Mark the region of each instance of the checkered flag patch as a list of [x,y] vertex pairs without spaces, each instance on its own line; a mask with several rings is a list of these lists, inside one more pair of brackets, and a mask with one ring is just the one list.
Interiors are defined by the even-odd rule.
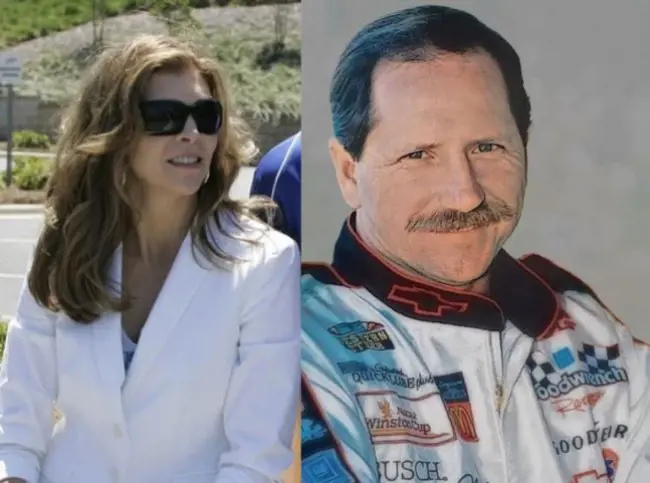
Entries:
[[539,352],[533,352],[528,359],[526,363],[535,386],[538,385],[546,389],[549,385],[558,384],[561,380],[561,376],[543,353]]
[[584,343],[582,351],[578,351],[579,360],[583,362],[587,367],[590,373],[597,373],[607,371],[614,367],[618,367],[614,363],[620,356],[620,352],[618,344],[606,347],[599,347]]

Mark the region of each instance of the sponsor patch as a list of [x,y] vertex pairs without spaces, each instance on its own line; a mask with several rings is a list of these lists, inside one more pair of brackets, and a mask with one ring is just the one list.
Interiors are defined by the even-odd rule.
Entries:
[[603,391],[593,391],[581,397],[575,398],[561,398],[552,400],[553,409],[558,413],[564,415],[570,412],[586,412],[587,409],[593,409],[601,399],[604,393]]
[[490,483],[486,481],[481,479],[470,473],[466,473],[459,478],[457,483]]
[[389,336],[383,324],[372,321],[355,321],[340,323],[329,327],[328,330],[332,335],[336,336],[346,349],[356,353],[360,353],[368,350],[383,351],[394,349],[394,345]]
[[398,482],[410,481],[423,482],[448,482],[449,478],[442,473],[441,461],[425,460],[382,460],[377,463],[379,473],[381,481]]
[[301,470],[301,482],[306,483],[349,483],[353,481],[338,457],[334,449],[324,451],[314,454],[307,457],[303,458]]
[[562,370],[570,366],[575,362],[575,358],[569,347],[565,347],[555,352],[552,355],[554,361],[557,367]]
[[313,419],[309,417],[303,416],[301,420],[301,437],[303,443],[308,443],[319,440],[323,438],[327,435],[327,429],[325,425],[320,421]]
[[405,389],[419,390],[435,384],[433,375],[429,374],[419,374],[416,376],[409,376],[400,369],[389,367],[383,364],[379,363],[371,365],[358,361],[346,361],[337,363],[341,372],[345,375],[351,378],[353,382],[357,384],[370,383],[378,383]]
[[558,440],[554,440],[552,443],[557,455],[566,454],[581,450],[584,448],[596,445],[603,445],[611,439],[624,439],[628,431],[628,425],[620,424],[596,428],[586,431],[586,433],[569,438]]
[[[413,444],[423,446],[439,446],[457,440],[448,418],[440,417],[445,414],[445,408],[438,392],[432,392],[416,397],[408,397],[400,395],[393,391],[370,391],[356,393],[357,398],[365,413],[366,423],[374,445],[391,444]],[[431,418],[432,414],[441,416]]]
[[613,482],[618,468],[619,460],[618,454],[610,449],[606,448],[602,450],[602,454],[606,468],[604,472],[593,469],[574,475],[568,483],[608,483]]
[[559,333],[568,330],[572,331],[575,330],[576,324],[568,315],[564,314],[552,322],[551,326],[544,332],[538,340],[547,340],[555,336]]
[[387,296],[388,300],[407,306],[416,314],[431,317],[440,317],[448,313],[462,313],[466,311],[469,303],[447,300],[441,294],[430,289],[426,289],[418,287],[409,287],[394,285],[391,289]]
[[605,464],[608,477],[613,480],[616,474],[618,468],[619,458],[618,454],[610,449],[606,448],[602,450],[602,453]]
[[617,344],[607,347],[600,347],[589,344],[583,344],[582,350],[577,351],[577,359],[571,348],[565,347],[553,353],[550,361],[542,351],[534,351],[526,362],[538,399],[544,401],[566,396],[576,389],[583,386],[602,387],[628,381],[627,371],[619,364],[620,352]]
[[472,409],[467,388],[462,372],[458,372],[442,376],[435,376],[434,378],[450,419],[460,439],[466,442],[478,442],[479,440],[475,427]]
[[301,481],[305,483],[358,483],[348,470],[342,456],[339,452],[336,441],[306,385],[303,380],[301,391],[301,455],[302,459],[301,468]]

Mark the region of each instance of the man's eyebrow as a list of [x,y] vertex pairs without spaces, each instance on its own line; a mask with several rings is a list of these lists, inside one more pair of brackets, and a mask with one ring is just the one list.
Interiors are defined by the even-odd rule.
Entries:
[[430,150],[435,149],[440,147],[441,143],[434,143],[428,142],[430,143],[414,143],[409,146],[405,147],[406,150],[410,152],[424,150]]
[[493,133],[489,133],[485,135],[478,136],[475,142],[503,141],[512,142],[516,135],[510,132],[495,132]]
[[431,142],[419,142],[415,141],[407,142],[409,141],[396,144],[392,146],[389,145],[387,151],[392,154],[405,154],[416,151],[425,150],[429,150],[438,148],[442,144]]

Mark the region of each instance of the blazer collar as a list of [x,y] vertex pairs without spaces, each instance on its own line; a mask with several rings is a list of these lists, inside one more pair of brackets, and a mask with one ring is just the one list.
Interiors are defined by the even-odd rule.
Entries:
[[[181,319],[187,307],[194,297],[210,269],[209,261],[197,250],[194,255],[191,236],[188,234],[183,241],[161,290],[152,308],[141,334],[128,374],[125,374],[121,339],[122,327],[120,313],[107,313],[93,324],[94,349],[101,375],[106,384],[123,391],[125,398],[141,383],[154,364],[157,357],[162,354],[165,344],[171,341],[171,334]],[[116,285],[115,294],[121,294],[122,274],[123,248],[120,244],[113,257],[110,272],[110,280]]]

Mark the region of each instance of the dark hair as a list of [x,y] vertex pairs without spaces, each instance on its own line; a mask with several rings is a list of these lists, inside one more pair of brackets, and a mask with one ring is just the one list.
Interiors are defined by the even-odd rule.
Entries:
[[374,120],[372,116],[372,74],[378,63],[383,60],[410,62],[430,61],[438,52],[462,54],[484,50],[495,60],[503,76],[508,94],[509,105],[524,145],[527,146],[530,123],[530,102],[524,87],[520,59],[514,48],[500,35],[467,12],[443,6],[427,5],[402,10],[380,18],[363,27],[349,43],[340,58],[333,77],[330,93],[330,103],[334,135],[355,159],[359,160]]

